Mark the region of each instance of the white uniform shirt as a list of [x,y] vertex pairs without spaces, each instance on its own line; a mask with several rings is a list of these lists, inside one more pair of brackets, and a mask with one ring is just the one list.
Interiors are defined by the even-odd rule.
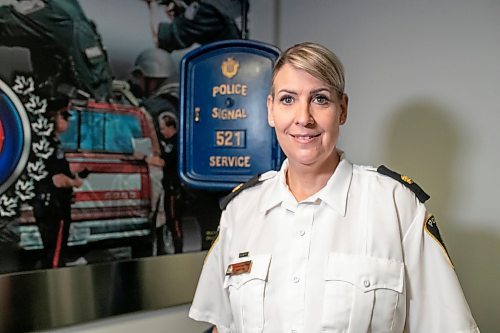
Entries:
[[[324,188],[308,199],[298,202],[288,190],[285,180],[287,160],[279,172],[271,171],[260,176],[262,183],[244,190],[232,200],[222,214],[218,239],[207,256],[189,315],[192,319],[214,323],[221,333],[232,332],[306,333],[317,332],[411,332],[420,333],[479,332],[465,299],[452,265],[444,249],[425,227],[425,222],[434,223],[424,206],[408,188],[390,177],[382,175],[373,168],[353,165],[342,156],[340,163]],[[240,274],[225,274],[232,263],[251,261],[250,272],[247,264],[240,265],[244,272]]]

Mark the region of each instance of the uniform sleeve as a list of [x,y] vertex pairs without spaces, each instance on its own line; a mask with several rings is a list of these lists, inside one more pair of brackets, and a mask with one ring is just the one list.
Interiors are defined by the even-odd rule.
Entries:
[[71,178],[74,178],[70,168],[69,163],[64,156],[64,153],[61,147],[54,147],[55,149],[54,153],[48,158],[45,164],[46,168],[50,175],[55,176],[53,175],[63,174]]
[[228,237],[230,237],[226,223],[229,219],[229,214],[226,209],[222,214],[218,236],[208,253],[199,279],[195,295],[188,315],[194,320],[208,322],[216,325],[220,333],[227,333],[231,332],[232,320],[231,308],[227,291],[224,287],[225,267],[227,252],[226,246]]
[[407,309],[406,317],[405,332],[411,333],[428,332],[465,333],[480,332],[473,318],[445,246],[440,236],[436,221],[432,215],[426,212],[425,206],[421,205],[417,212],[413,222],[405,236],[403,242],[405,256]]
[[203,2],[193,2],[182,15],[176,17],[172,23],[164,22],[160,23],[158,29],[158,46],[168,52],[189,47],[195,43],[204,44],[224,39],[236,39],[240,37],[238,32],[233,26],[233,24],[228,22],[215,7]]

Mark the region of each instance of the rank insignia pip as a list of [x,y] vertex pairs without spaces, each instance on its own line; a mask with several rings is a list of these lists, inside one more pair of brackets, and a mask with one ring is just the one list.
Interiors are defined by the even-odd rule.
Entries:
[[443,240],[440,234],[435,217],[433,217],[435,216],[428,214],[425,220],[425,229],[428,234],[436,241],[443,250],[452,267],[453,267],[453,264],[450,257]]
[[413,180],[407,176],[406,175],[402,175],[401,178],[403,181],[410,185],[413,184]]
[[424,192],[422,188],[415,183],[410,177],[403,175],[391,170],[383,165],[382,165],[377,168],[377,172],[390,177],[396,180],[411,190],[418,197],[419,201],[423,203],[431,197],[428,194]]
[[261,183],[260,179],[259,181],[260,174],[253,177],[245,183],[240,184],[235,187],[229,194],[220,200],[219,205],[221,210],[224,210],[231,200],[239,194],[243,190]]

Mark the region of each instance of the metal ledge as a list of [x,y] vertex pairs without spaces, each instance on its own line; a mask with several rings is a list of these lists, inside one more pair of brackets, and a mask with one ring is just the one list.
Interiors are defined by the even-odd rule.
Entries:
[[153,310],[191,302],[206,253],[206,251],[146,258],[134,260],[46,270],[0,275],[0,332],[31,332],[72,325],[116,315],[138,311]]

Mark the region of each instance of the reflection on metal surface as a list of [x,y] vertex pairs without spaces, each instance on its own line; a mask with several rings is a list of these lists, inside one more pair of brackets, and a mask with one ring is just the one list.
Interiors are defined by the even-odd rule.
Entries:
[[0,275],[0,332],[31,332],[80,323],[110,316],[143,310],[153,310],[190,302],[193,296],[206,252],[182,254],[147,258],[136,260],[30,272]]

